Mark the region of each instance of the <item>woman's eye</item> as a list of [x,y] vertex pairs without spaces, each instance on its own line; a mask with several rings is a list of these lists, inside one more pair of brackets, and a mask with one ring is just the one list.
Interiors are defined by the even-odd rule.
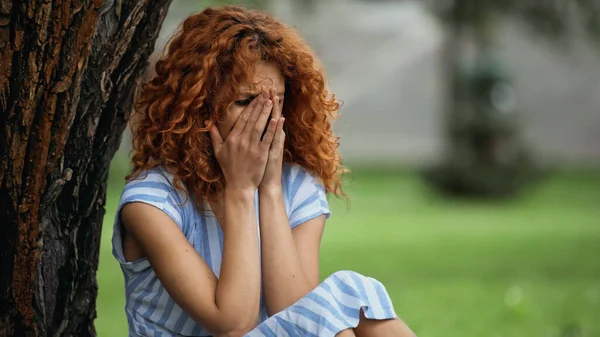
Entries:
[[243,100],[239,100],[234,103],[238,105],[241,106],[245,106],[249,105],[252,102],[253,98],[254,97],[251,97]]

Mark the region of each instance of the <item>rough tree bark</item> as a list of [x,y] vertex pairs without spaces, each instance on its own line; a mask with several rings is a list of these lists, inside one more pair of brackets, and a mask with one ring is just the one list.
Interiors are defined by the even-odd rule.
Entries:
[[117,148],[132,108],[133,96],[154,44],[171,0],[0,0],[0,306],[0,336],[93,336],[97,289],[96,274],[109,164]]

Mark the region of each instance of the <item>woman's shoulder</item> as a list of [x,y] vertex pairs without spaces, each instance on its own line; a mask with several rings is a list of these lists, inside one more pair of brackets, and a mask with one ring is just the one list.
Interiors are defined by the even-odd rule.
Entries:
[[140,192],[144,192],[148,194],[167,197],[166,196],[176,189],[173,184],[173,176],[164,170],[160,165],[151,169],[144,170],[138,173],[128,180],[123,190],[123,195],[129,194],[133,191]]
[[293,228],[324,213],[329,218],[330,212],[326,196],[325,190],[319,178],[300,165],[284,165],[282,177],[284,197],[288,205],[290,226]]
[[303,200],[309,197],[325,197],[325,190],[319,177],[313,174],[305,168],[296,164],[287,164],[283,166],[282,183],[284,191],[284,195],[289,202],[293,203],[299,200]]
[[128,180],[122,192],[120,200],[120,204],[125,204],[133,200],[138,200],[141,198],[151,204],[163,204],[169,200],[177,202],[181,202],[185,199],[184,192],[176,188],[173,182],[173,175],[160,166],[145,170]]
[[283,164],[282,179],[283,184],[293,190],[300,188],[303,185],[309,184],[312,185],[321,185],[320,179],[309,171],[300,165],[296,164]]
[[186,206],[189,198],[186,196],[186,192],[176,188],[173,182],[173,175],[168,172],[160,166],[144,171],[130,179],[126,184],[121,195],[119,202],[118,211],[120,211],[126,204],[136,202],[147,204],[163,211],[172,218],[180,227],[184,227],[186,220],[188,211]]

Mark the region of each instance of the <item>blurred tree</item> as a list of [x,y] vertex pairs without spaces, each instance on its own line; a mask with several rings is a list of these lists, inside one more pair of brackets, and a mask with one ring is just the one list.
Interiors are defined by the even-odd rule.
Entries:
[[595,41],[600,41],[600,0],[542,0],[532,1],[510,0],[499,1],[491,0],[437,0],[430,2],[431,7],[441,16],[448,29],[446,33],[445,52],[443,56],[448,83],[448,95],[446,121],[446,143],[445,156],[440,165],[426,172],[426,178],[442,192],[466,196],[488,196],[495,197],[512,195],[535,176],[536,168],[525,143],[521,138],[515,102],[515,96],[510,75],[494,51],[496,21],[501,15],[517,17],[535,32],[547,37],[554,43],[568,43],[570,37],[580,30],[584,30]]
[[315,0],[295,0],[293,1],[292,1],[297,11],[305,13],[303,14],[305,15],[309,15],[313,14],[316,9],[317,3]]
[[171,0],[106,0],[56,1],[0,1],[0,233],[0,336],[93,336],[97,289],[96,274],[109,164],[119,144],[123,130],[131,112],[134,93],[151,52]]
[[202,1],[197,1],[196,5],[197,5],[199,9],[203,9],[209,6],[230,5],[243,5],[247,6],[251,8],[264,9],[268,8],[269,0],[200,0]]

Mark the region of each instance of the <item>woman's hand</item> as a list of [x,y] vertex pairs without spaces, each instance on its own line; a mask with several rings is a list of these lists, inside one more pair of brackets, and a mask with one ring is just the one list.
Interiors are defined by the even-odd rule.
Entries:
[[276,134],[277,122],[273,118],[270,121],[266,132],[261,142],[261,137],[273,106],[273,102],[269,97],[269,93],[265,92],[254,99],[240,115],[232,130],[224,142],[216,125],[211,126],[210,133],[215,155],[222,169],[228,188],[255,191],[263,179],[271,145]]
[[285,119],[282,115],[282,107],[279,103],[279,98],[274,89],[271,89],[269,93],[273,103],[272,116],[272,120],[277,121],[275,130],[274,139],[272,140],[268,154],[268,158],[263,178],[259,186],[259,189],[272,188],[272,187],[279,188],[281,187],[281,180],[283,156],[285,139],[285,134],[283,127]]

